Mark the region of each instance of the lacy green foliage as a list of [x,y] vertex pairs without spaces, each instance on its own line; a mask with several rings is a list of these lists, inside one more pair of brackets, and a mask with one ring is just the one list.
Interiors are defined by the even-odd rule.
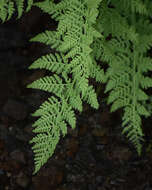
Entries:
[[64,136],[67,132],[67,127],[70,126],[75,129],[76,122],[76,118],[74,110],[82,111],[82,105],[84,101],[90,104],[92,107],[97,109],[99,105],[97,99],[95,91],[92,85],[89,85],[89,78],[91,77],[96,79],[96,81],[104,81],[104,73],[97,64],[91,53],[92,51],[91,45],[94,39],[101,37],[101,34],[92,26],[96,22],[96,18],[98,14],[98,10],[97,8],[101,0],[86,0],[88,1],[80,0],[64,0],[57,4],[56,4],[48,0],[34,4],[51,15],[58,23],[58,27],[56,31],[46,31],[34,37],[31,41],[36,42],[40,42],[50,46],[56,49],[57,53],[43,56],[34,62],[30,67],[30,69],[35,69],[42,68],[50,71],[53,74],[40,79],[32,83],[27,87],[43,90],[51,93],[51,97],[39,107],[39,109],[32,115],[40,117],[33,125],[34,131],[37,135],[32,139],[31,143],[34,143],[33,150],[35,154],[35,171],[36,173],[45,162],[51,157],[60,138],[61,133]]
[[152,59],[148,55],[148,51],[152,45],[152,25],[150,21],[150,17],[152,16],[152,2],[148,1],[143,2],[138,0],[136,1],[121,0],[118,4],[116,0],[108,2],[104,0],[100,9],[100,15],[97,21],[96,28],[100,30],[104,34],[104,38],[96,40],[94,44],[94,50],[96,59],[106,62],[108,64],[108,68],[106,72],[107,83],[105,93],[109,92],[108,104],[112,104],[111,109],[112,112],[120,108],[123,108],[124,112],[122,119],[123,133],[125,133],[129,139],[135,146],[139,154],[141,153],[141,141],[143,141],[143,134],[141,126],[142,118],[140,117],[144,116],[147,117],[151,114],[148,110],[146,104],[149,100],[149,97],[145,90],[152,87],[152,78],[149,77],[149,72],[152,71]]
[[[108,95],[108,104],[111,104],[111,111],[113,112],[121,108],[123,109],[123,113],[122,122],[123,132],[134,145],[138,153],[141,154],[142,143],[144,135],[142,129],[142,117],[149,117],[152,113],[152,100],[147,90],[152,87],[152,80],[151,76],[152,66],[152,60],[149,51],[152,45],[152,25],[151,21],[152,13],[152,2],[148,0],[118,0],[101,0],[61,0],[58,4],[51,0],[45,0],[33,4],[33,1],[29,0],[27,10],[31,8],[32,4],[40,8],[43,12],[47,13],[58,22],[57,31],[46,31],[34,37],[31,41],[43,43],[54,49],[56,53],[43,56],[36,60],[29,68],[32,69],[46,69],[51,73],[27,86],[31,88],[43,90],[50,93],[50,97],[39,108],[33,115],[38,118],[33,125],[33,131],[37,135],[29,142],[33,144],[33,150],[35,154],[35,173],[42,167],[53,154],[61,135],[64,136],[67,134],[67,127],[71,126],[74,129],[76,125],[76,119],[75,110],[82,112],[83,108],[83,101],[89,104],[96,110],[99,106],[94,88],[89,82],[89,78],[94,78],[96,82],[106,83],[106,87],[105,91]],[[18,17],[20,17],[23,11],[23,0],[0,0],[0,17],[2,21],[8,20],[12,15],[14,11],[14,2],[18,9]],[[107,69],[103,70],[100,65]]]
[[15,9],[17,9],[18,17],[19,18],[21,17],[24,10],[24,2],[26,2],[27,3],[26,12],[30,10],[33,4],[33,0],[25,0],[27,1],[21,0],[0,0],[0,20],[4,21],[2,22],[9,20],[12,16],[15,11]]

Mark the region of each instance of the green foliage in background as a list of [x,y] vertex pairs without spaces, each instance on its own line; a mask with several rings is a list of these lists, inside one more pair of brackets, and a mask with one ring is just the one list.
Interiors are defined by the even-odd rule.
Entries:
[[17,11],[18,17],[19,19],[22,15],[24,10],[24,6],[25,2],[27,6],[26,8],[26,12],[30,10],[33,4],[33,0],[24,0],[26,1],[22,0],[0,0],[0,18],[3,22],[9,20],[12,16],[15,11],[16,9]]
[[[57,21],[58,25],[56,31],[46,31],[31,39],[32,42],[39,42],[48,45],[56,51],[56,53],[43,56],[36,60],[28,69],[45,69],[50,71],[50,75],[41,78],[28,85],[29,88],[39,89],[50,93],[50,98],[42,104],[39,109],[32,115],[38,117],[33,126],[33,132],[37,134],[29,143],[34,143],[32,147],[35,155],[35,173],[42,167],[53,154],[61,135],[64,136],[67,134],[67,127],[71,126],[74,130],[76,126],[76,120],[75,109],[82,113],[83,107],[83,102],[86,102],[96,109],[100,106],[99,105],[94,87],[89,82],[89,78],[94,78],[96,82],[105,83],[106,85],[105,92],[108,98],[107,104],[111,104],[111,113],[121,108],[123,109],[122,126],[122,133],[126,135],[133,144],[140,156],[141,153],[143,137],[142,126],[142,116],[147,117],[151,115],[151,97],[146,90],[152,87],[152,80],[151,76],[152,66],[152,60],[149,53],[152,45],[152,26],[151,22],[152,14],[152,2],[148,0],[118,0],[101,0],[62,0],[56,4],[53,0],[45,0],[35,3],[30,0],[26,2],[26,12],[30,9],[32,5],[39,7],[44,12],[49,14],[53,19]],[[0,5],[0,17],[2,21],[10,19],[16,7],[18,12],[18,18],[22,15],[25,5],[23,0],[1,0]]]

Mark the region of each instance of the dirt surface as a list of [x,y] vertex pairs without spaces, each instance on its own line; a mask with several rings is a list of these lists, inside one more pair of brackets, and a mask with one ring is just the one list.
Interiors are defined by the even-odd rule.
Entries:
[[31,175],[34,167],[33,158],[33,153],[29,144],[29,140],[33,137],[32,128],[32,124],[35,119],[30,115],[49,95],[42,91],[27,89],[26,85],[39,78],[45,75],[45,71],[41,70],[29,71],[28,66],[38,57],[52,51],[49,47],[36,43],[29,43],[27,40],[46,29],[54,30],[56,27],[56,23],[49,20],[48,16],[43,14],[38,9],[34,9],[19,21],[12,20],[4,24],[0,24],[0,84],[1,88],[0,99],[0,184],[0,190],[88,190],[152,190],[152,152],[149,144],[152,136],[151,125],[152,121],[150,118],[143,121],[143,126],[145,134],[145,141],[141,157],[138,156],[134,149],[121,134],[121,111],[111,114],[108,107],[102,99],[103,94],[100,94],[99,100],[101,104],[98,111],[93,110],[88,106],[84,104],[84,110],[82,114],[77,116],[77,128],[74,130],[68,129],[68,135],[63,139],[61,139],[52,158],[50,158],[48,162],[36,175]]

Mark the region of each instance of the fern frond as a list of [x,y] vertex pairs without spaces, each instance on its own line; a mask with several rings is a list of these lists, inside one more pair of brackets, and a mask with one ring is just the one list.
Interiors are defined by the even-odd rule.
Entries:
[[32,0],[28,0],[27,5],[26,12],[28,12],[32,7],[34,3],[34,1]]
[[[30,142],[35,144],[33,147],[35,154],[35,172],[37,172],[40,168],[52,155],[60,137],[60,132],[64,136],[67,132],[67,125],[70,125],[74,130],[76,123],[76,119],[74,110],[82,111],[82,103],[85,101],[93,107],[97,109],[99,105],[98,103],[96,94],[93,86],[89,85],[89,78],[92,77],[99,81],[104,81],[104,71],[96,64],[94,64],[92,54],[91,56],[92,49],[91,45],[94,39],[99,38],[102,36],[93,26],[95,24],[98,13],[97,9],[101,0],[89,0],[85,1],[79,0],[64,0],[56,4],[48,0],[34,4],[47,13],[48,13],[59,22],[56,31],[46,31],[31,39],[31,41],[35,41],[49,45],[57,50],[58,53],[43,56],[34,62],[29,68],[32,69],[37,69],[42,68],[48,70],[53,73],[53,75],[44,77],[32,83],[27,87],[43,90],[52,93],[52,96],[40,106],[40,108],[32,115],[39,117],[33,125],[34,129],[33,131],[38,135]],[[46,144],[49,136],[50,138],[47,145]],[[98,74],[96,77],[95,73],[96,71]],[[49,146],[51,150],[47,151]]]
[[54,72],[58,74],[62,74],[63,72],[68,70],[69,69],[68,67],[68,63],[67,58],[66,60],[63,54],[59,54],[55,53],[55,55],[51,54],[43,56],[42,57],[38,59],[30,65],[29,69],[44,69]]
[[51,131],[45,134],[46,133],[40,133],[29,142],[34,143],[36,144],[32,147],[33,151],[35,154],[36,155],[34,159],[35,163],[35,169],[34,174],[40,169],[43,164],[47,162],[48,158],[51,157],[54,152],[55,149],[57,144],[59,141],[60,137],[60,133],[58,127],[59,126],[54,126]]
[[100,82],[105,83],[106,81],[106,77],[103,69],[100,69],[102,68],[98,65],[97,64],[95,60],[93,60],[93,64],[90,65],[90,74],[91,78],[93,78],[97,81],[95,82]]
[[[129,139],[134,145],[138,153],[140,154],[142,145],[143,137],[143,133],[141,125],[142,116],[148,117],[150,114],[145,105],[145,102],[149,100],[149,95],[143,90],[152,87],[152,79],[148,76],[148,72],[152,71],[152,59],[146,55],[147,52],[152,46],[151,40],[152,24],[151,24],[148,16],[147,7],[143,2],[137,0],[131,1],[122,0],[118,3],[114,0],[115,1],[110,1],[110,5],[115,8],[110,8],[105,0],[102,6],[104,10],[103,15],[101,12],[102,18],[106,14],[106,19],[100,20],[99,27],[97,22],[96,28],[100,27],[104,35],[105,41],[103,38],[96,40],[94,44],[95,50],[94,54],[98,60],[102,60],[107,62],[108,66],[106,73],[107,83],[105,91],[109,93],[108,104],[111,104],[111,112],[115,111],[123,107],[124,113],[122,120],[123,132]],[[128,31],[133,29],[134,33],[133,37]],[[106,40],[109,34],[111,36],[110,40]],[[111,23],[109,27],[109,18],[112,25]],[[121,23],[122,26],[118,27]],[[125,25],[127,26],[125,30]],[[115,28],[117,27],[120,29]]]
[[117,6],[117,10],[122,13],[122,11],[127,13],[130,12],[132,14],[138,13],[139,14],[144,15],[148,15],[148,9],[145,3],[146,2],[144,2],[140,0],[134,0],[130,1],[126,0],[121,0],[118,4],[116,0],[112,1],[114,0],[111,0],[110,3],[112,3],[116,8]]
[[15,0],[17,7],[18,14],[18,18],[20,18],[23,12],[24,4],[24,0]]
[[[39,118],[33,123],[33,131],[37,135],[29,142],[34,144],[32,148],[35,155],[35,173],[42,167],[53,154],[62,134],[63,138],[67,133],[67,127],[70,126],[74,129],[76,125],[75,109],[82,113],[83,107],[83,102],[86,102],[96,109],[100,106],[99,105],[94,87],[88,82],[91,77],[97,82],[106,83],[105,93],[109,93],[107,103],[111,105],[111,113],[119,109],[123,109],[122,127],[123,127],[122,133],[133,143],[138,153],[141,154],[142,142],[143,142],[142,117],[149,117],[152,113],[151,100],[148,89],[152,87],[152,80],[151,76],[152,68],[152,59],[149,53],[152,46],[152,26],[151,22],[152,14],[152,1],[130,0],[95,0],[63,0],[56,3],[52,0],[45,0],[34,3],[34,0],[0,0],[0,20],[4,22],[10,19],[17,8],[17,19],[21,17],[24,11],[29,11],[33,5],[39,7],[43,12],[47,13],[58,22],[57,31],[46,31],[36,36],[29,41],[43,43],[58,51],[56,53],[43,56],[32,63],[29,69],[44,69],[50,72],[50,74],[33,82],[34,83],[28,85],[28,88],[39,89],[50,93],[50,96],[32,115]],[[106,64],[106,69],[102,69],[101,64]]]
[[35,137],[29,142],[31,143],[35,143],[35,144],[32,148],[35,154],[35,173],[39,170],[42,165],[47,161],[49,157],[51,157],[60,138],[60,133],[62,133],[64,137],[67,133],[67,123],[73,128],[75,128],[76,122],[75,115],[72,109],[65,100],[61,98],[61,101],[57,100],[57,99],[53,97],[51,98],[50,98],[42,104],[38,110],[32,115],[41,117],[33,124],[34,129],[33,132],[38,133],[36,137]]
[[52,48],[56,48],[60,45],[61,41],[56,34],[56,32],[54,31],[46,31],[44,32],[39,34],[30,40],[32,42],[38,42],[43,43],[47,45],[51,45]]
[[42,2],[38,2],[34,4],[35,6],[39,7],[42,11],[51,15],[51,17],[57,21],[60,19],[60,15],[61,17],[67,8],[67,6],[71,6],[69,5],[69,1],[67,0],[61,1],[60,3],[56,4],[49,0],[46,0]]
[[63,84],[62,80],[59,76],[54,74],[54,75],[50,77],[48,76],[41,78],[40,79],[35,81],[26,87],[31,88],[43,90],[47,92],[53,93],[58,96],[62,95],[64,89],[67,84]]
[[[24,10],[24,2],[26,1],[22,0],[1,0],[0,5],[0,19],[4,22],[10,19],[13,15],[15,11],[15,6],[17,9],[18,17],[19,19],[22,15]],[[26,11],[29,11],[31,8],[33,4],[33,0],[27,0],[27,6]]]
[[1,0],[0,5],[0,19],[4,22],[7,18],[8,14],[10,19],[10,17],[11,17],[14,11],[14,5],[12,1],[11,5],[8,1],[4,0]]

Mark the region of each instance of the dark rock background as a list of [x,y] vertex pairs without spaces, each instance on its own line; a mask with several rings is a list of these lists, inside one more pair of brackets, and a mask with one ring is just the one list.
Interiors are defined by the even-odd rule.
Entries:
[[1,88],[0,95],[0,190],[92,190],[152,190],[152,153],[150,145],[152,133],[151,126],[151,119],[143,120],[143,126],[145,134],[145,141],[141,157],[139,157],[132,146],[121,134],[121,111],[111,114],[102,97],[107,97],[100,92],[99,99],[101,105],[98,111],[91,109],[88,105],[84,105],[84,110],[82,114],[77,116],[77,128],[74,130],[68,129],[69,133],[65,138],[60,141],[53,156],[48,162],[36,175],[31,175],[34,167],[32,149],[28,142],[33,137],[32,128],[32,124],[35,119],[29,115],[48,97],[47,93],[37,90],[27,89],[26,85],[39,78],[45,75],[45,71],[41,70],[28,71],[28,66],[37,58],[51,51],[49,47],[43,45],[38,43],[29,43],[28,40],[35,35],[47,29],[54,30],[57,24],[47,15],[43,14],[38,9],[34,8],[19,20],[12,20],[6,23],[0,25],[0,84]]

